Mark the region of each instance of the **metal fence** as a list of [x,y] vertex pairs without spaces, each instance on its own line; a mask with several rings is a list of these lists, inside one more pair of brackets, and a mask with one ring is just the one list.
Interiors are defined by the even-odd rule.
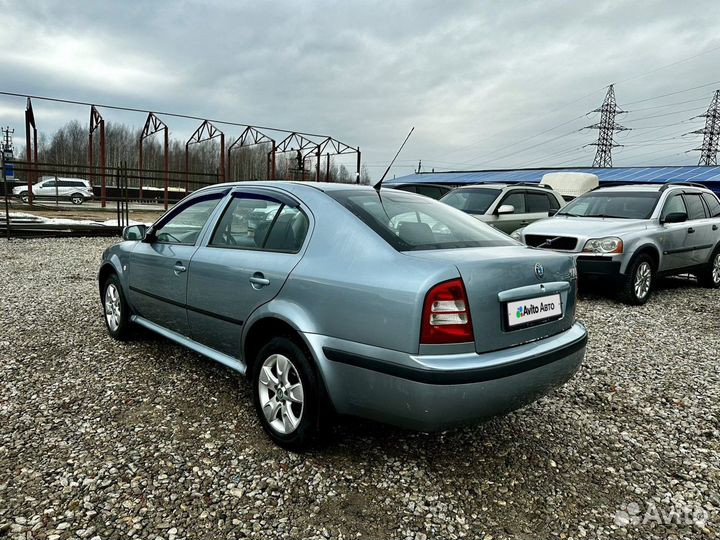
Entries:
[[[220,183],[221,177],[218,170],[213,173],[130,168],[124,163],[108,167],[31,162],[12,160],[14,178],[7,178],[5,163],[2,167],[3,176],[0,191],[5,201],[5,213],[0,219],[0,234],[8,238],[22,236],[119,235],[122,228],[130,222],[132,212],[154,212],[161,213],[193,191],[205,186]],[[73,219],[57,220],[40,217],[33,219],[33,215],[46,214],[53,211],[62,212],[63,216],[94,214],[100,218],[97,224],[81,223],[87,219],[72,223]],[[83,180],[89,183],[92,195],[81,192],[82,198],[74,197],[69,188],[62,187],[73,181]],[[114,217],[115,225],[107,225]]]

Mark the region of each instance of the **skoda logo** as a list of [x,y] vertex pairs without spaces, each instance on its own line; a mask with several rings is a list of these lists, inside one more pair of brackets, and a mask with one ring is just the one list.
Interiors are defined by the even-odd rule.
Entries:
[[542,278],[544,275],[544,269],[542,265],[538,263],[536,263],[534,267],[534,269],[535,273],[538,278]]

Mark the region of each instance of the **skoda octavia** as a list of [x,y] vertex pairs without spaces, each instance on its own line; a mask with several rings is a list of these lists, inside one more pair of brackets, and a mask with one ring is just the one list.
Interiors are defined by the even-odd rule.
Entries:
[[572,256],[527,247],[460,211],[426,197],[405,192],[335,184],[276,182],[228,183],[203,189],[187,197],[150,227],[127,227],[123,242],[105,251],[98,276],[107,329],[114,338],[127,339],[135,325],[140,325],[246,375],[251,381],[254,402],[262,427],[277,444],[296,451],[307,446],[332,413],[359,416],[422,431],[435,431],[472,423],[519,408],[568,380],[579,369],[585,353],[587,331],[575,321],[576,269]]

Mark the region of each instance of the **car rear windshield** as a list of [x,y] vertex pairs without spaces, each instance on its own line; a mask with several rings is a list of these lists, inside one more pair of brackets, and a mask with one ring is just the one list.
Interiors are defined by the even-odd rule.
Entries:
[[457,189],[444,196],[441,200],[443,203],[468,213],[477,214],[484,214],[500,193],[500,190],[495,189],[477,188],[469,189]]
[[649,219],[660,197],[660,192],[607,192],[597,191],[582,195],[566,205],[557,215],[581,217],[615,218],[634,219]]
[[516,244],[512,239],[462,212],[430,198],[394,190],[384,190],[380,193],[374,190],[358,189],[354,190],[331,191],[326,193],[345,207],[398,251],[426,250],[456,248],[508,246]]

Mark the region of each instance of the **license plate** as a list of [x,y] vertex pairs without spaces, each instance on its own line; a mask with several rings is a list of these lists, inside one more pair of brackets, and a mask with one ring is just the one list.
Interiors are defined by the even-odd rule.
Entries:
[[538,323],[550,319],[560,318],[562,315],[562,306],[560,294],[551,295],[518,301],[508,302],[507,307],[508,326],[512,328],[517,326]]

